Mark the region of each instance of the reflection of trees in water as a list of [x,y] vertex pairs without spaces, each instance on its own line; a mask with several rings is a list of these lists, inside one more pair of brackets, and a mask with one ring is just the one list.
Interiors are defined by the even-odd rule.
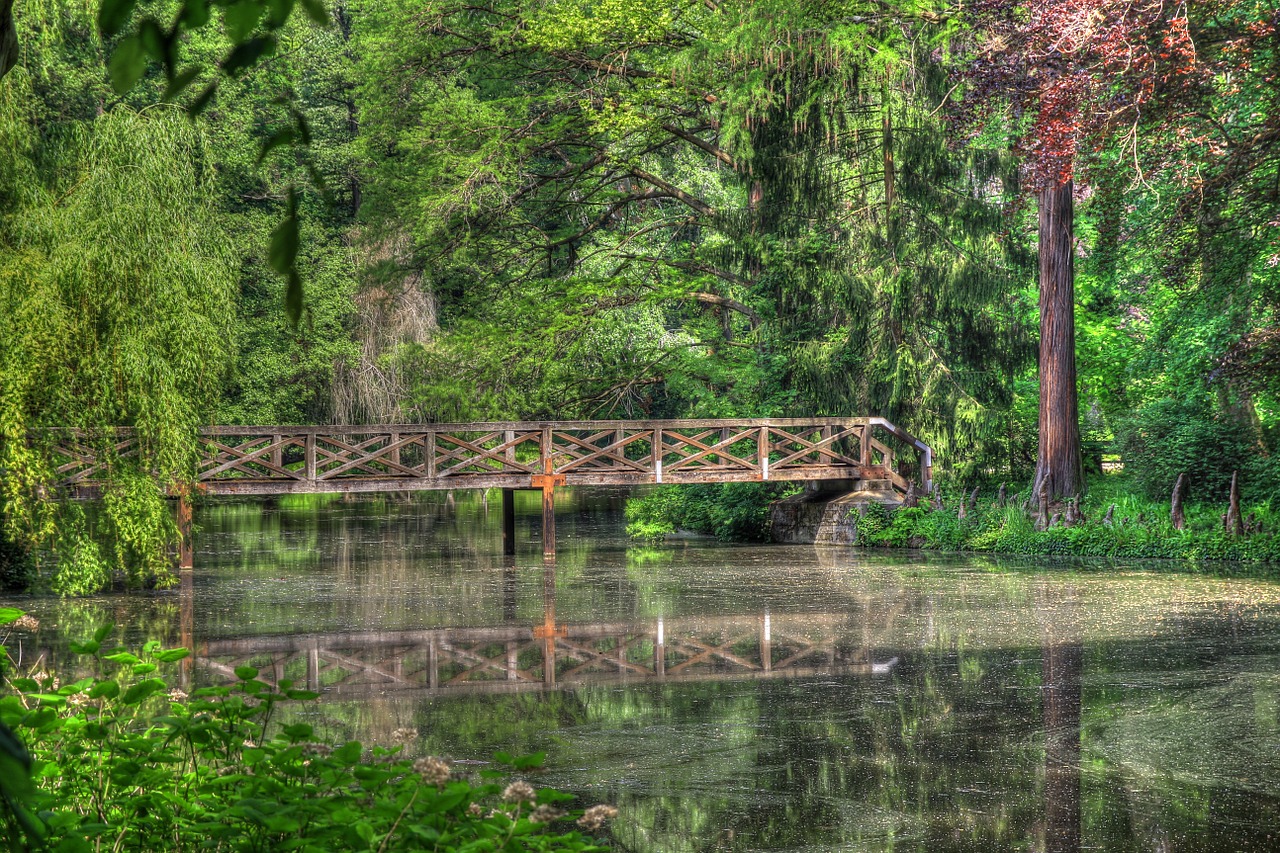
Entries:
[[[693,544],[633,551],[567,532],[576,521],[572,507],[562,516],[555,612],[563,622],[625,621],[682,615],[845,612],[850,644],[862,636],[868,608],[893,628],[873,645],[877,660],[902,657],[890,676],[569,688],[546,694],[386,698],[296,706],[287,710],[333,736],[390,744],[394,731],[414,725],[424,733],[418,751],[480,760],[495,751],[551,751],[549,782],[625,804],[629,818],[618,826],[625,849],[678,852],[774,848],[981,850],[1264,850],[1280,821],[1274,742],[1280,729],[1275,586],[1191,577],[1025,572],[957,558],[873,557],[839,549],[716,549]],[[209,636],[385,626],[534,625],[544,618],[544,564],[531,537],[514,565],[502,557],[496,499],[487,521],[476,497],[459,491],[453,509],[390,502],[202,509],[196,519],[207,526],[196,574],[195,633]],[[127,641],[178,642],[179,598],[161,595],[35,604],[49,629],[39,641],[63,647],[108,620],[128,625]]]
[[[619,772],[614,777],[635,780],[614,790],[635,817],[619,829],[625,849],[640,851],[691,851],[769,849],[841,849],[861,845],[880,850],[899,842],[913,849],[1023,849],[1042,815],[1037,783],[1041,753],[1033,745],[1041,717],[1036,691],[1003,691],[1004,675],[1026,657],[1010,651],[979,654],[982,676],[961,679],[959,657],[948,654],[907,655],[890,678],[694,686],[681,691],[698,696],[693,705],[686,699],[683,713],[663,706],[659,715],[677,727],[711,727],[744,735],[742,745],[696,763],[693,771],[679,763],[652,767],[652,778]],[[683,777],[680,796],[662,794],[662,777],[668,772]]]

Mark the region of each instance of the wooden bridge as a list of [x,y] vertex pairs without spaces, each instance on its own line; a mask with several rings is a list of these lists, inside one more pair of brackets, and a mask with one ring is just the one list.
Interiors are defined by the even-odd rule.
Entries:
[[[759,481],[876,481],[905,492],[911,479],[931,490],[932,452],[928,446],[883,418],[524,422],[416,425],[325,426],[219,426],[201,430],[202,451],[195,477],[195,490],[210,495],[268,495],[329,492],[372,492],[502,488],[506,553],[514,550],[514,489],[543,491],[543,553],[554,554],[554,489],[565,486],[716,483]],[[51,451],[58,478],[56,485],[71,497],[96,497],[113,461],[138,455],[139,438],[127,429],[102,436],[73,431],[56,434]],[[191,567],[190,508],[184,494],[179,494],[178,520],[183,536],[182,567]]]

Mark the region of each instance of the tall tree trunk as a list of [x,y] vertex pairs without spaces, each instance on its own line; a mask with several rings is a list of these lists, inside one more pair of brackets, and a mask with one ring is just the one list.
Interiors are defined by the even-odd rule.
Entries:
[[1039,447],[1033,494],[1039,494],[1041,487],[1046,486],[1050,501],[1083,494],[1085,490],[1081,454],[1075,356],[1074,299],[1073,184],[1069,179],[1065,184],[1041,190],[1038,202],[1039,225],[1040,331],[1039,364],[1040,382]]

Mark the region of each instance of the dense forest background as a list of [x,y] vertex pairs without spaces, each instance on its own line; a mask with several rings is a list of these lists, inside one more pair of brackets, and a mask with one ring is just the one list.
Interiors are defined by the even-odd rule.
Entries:
[[[139,583],[166,576],[164,545],[172,536],[163,483],[184,480],[200,424],[446,422],[491,419],[883,415],[930,442],[948,479],[1030,481],[1037,462],[1045,188],[1066,188],[1068,250],[1053,261],[1067,271],[1084,467],[1117,454],[1138,490],[1166,496],[1178,474],[1193,469],[1192,492],[1222,498],[1234,470],[1252,501],[1276,498],[1280,376],[1280,86],[1280,12],[1274,3],[1218,0],[1188,4],[984,0],[961,9],[934,2],[726,2],[352,0],[327,4],[327,16],[291,14],[294,3],[224,2],[172,44],[194,75],[175,87],[140,21],[183,20],[204,3],[22,0],[13,5],[18,62],[0,81],[0,444],[8,538],[57,550],[62,591],[91,591],[121,570]],[[41,458],[33,429],[133,425],[147,438],[143,463],[122,468],[95,517],[40,492]],[[297,222],[301,316],[293,323],[273,237],[282,221]],[[133,14],[133,28],[103,27],[101,9]]]

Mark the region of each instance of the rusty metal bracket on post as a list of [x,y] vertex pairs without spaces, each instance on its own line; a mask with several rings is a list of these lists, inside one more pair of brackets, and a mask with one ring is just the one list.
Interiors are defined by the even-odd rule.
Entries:
[[554,490],[556,486],[564,486],[566,482],[566,475],[552,473],[552,460],[549,453],[544,456],[544,473],[531,475],[531,487],[542,489],[543,519],[543,536],[544,556],[554,556],[556,552],[555,527]]

